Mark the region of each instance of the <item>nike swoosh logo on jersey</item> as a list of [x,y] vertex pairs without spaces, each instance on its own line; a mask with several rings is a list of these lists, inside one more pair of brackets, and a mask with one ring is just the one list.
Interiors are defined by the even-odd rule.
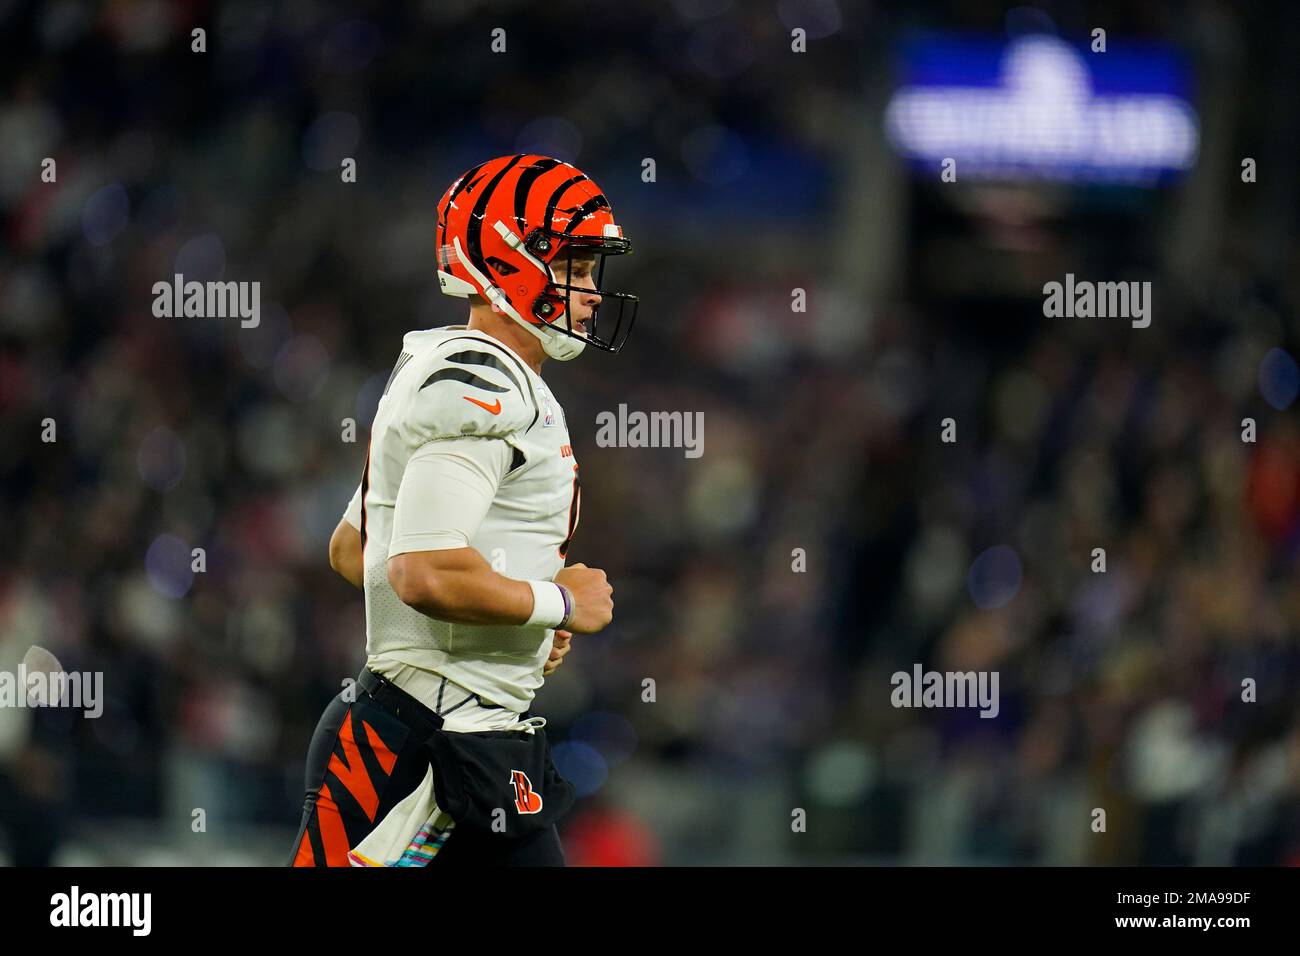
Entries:
[[499,398],[495,400],[493,404],[488,404],[484,402],[468,396],[461,396],[466,400],[484,409],[493,415],[497,415],[501,412],[502,406]]

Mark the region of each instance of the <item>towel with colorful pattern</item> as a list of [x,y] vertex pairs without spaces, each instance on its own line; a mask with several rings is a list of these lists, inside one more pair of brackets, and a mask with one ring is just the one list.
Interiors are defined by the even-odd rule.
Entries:
[[454,820],[437,806],[431,766],[420,785],[396,805],[384,818],[348,855],[349,864],[360,867],[406,867],[425,866],[434,858],[454,828]]

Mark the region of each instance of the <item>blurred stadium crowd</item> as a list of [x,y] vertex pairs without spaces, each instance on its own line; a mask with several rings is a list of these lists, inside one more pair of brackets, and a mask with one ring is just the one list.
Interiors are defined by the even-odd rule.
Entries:
[[[904,198],[913,190],[890,157],[855,150],[878,133],[890,38],[912,25],[1003,30],[1001,4],[936,5],[927,13],[822,0],[677,0],[596,16],[579,4],[313,6],[0,3],[0,489],[0,670],[14,670],[32,644],[50,649],[68,670],[105,672],[106,711],[95,721],[64,711],[0,707],[0,858],[11,863],[284,863],[299,816],[306,745],[323,706],[364,661],[362,598],[329,570],[325,545],[361,473],[368,423],[406,330],[463,322],[463,303],[438,295],[432,256],[434,202],[452,178],[489,155],[532,150],[578,162],[608,193],[636,253],[609,266],[607,284],[641,294],[640,319],[625,352],[543,370],[565,410],[583,472],[583,509],[572,557],[607,570],[619,593],[613,627],[576,645],[534,706],[556,732],[558,763],[584,796],[562,829],[570,863],[1300,863],[1300,589],[1300,432],[1286,411],[1294,362],[1260,363],[1293,342],[1296,200],[1223,204],[1207,266],[1190,284],[1154,254],[1148,272],[1168,305],[1148,330],[1044,319],[1032,296],[966,300],[929,291],[915,251],[935,224],[898,199],[871,227],[889,241],[897,275],[869,294],[841,241],[862,227],[854,191],[865,176]],[[890,674],[913,667],[1000,672],[1001,715],[892,708]],[[596,447],[595,415],[618,408],[704,412],[704,453]],[[172,277],[261,281],[261,320],[154,318],[151,286]],[[1104,261],[1119,220],[1058,249],[1037,283]],[[1187,40],[1171,6],[1106,14],[1117,28]],[[1248,44],[1270,30],[1205,4],[1198,23],[1220,16]],[[1296,34],[1278,29],[1256,71],[1283,66]],[[1295,181],[1296,119],[1289,116],[1274,136]],[[1265,218],[1287,244],[1266,257],[1250,239]],[[1242,111],[1234,158],[1260,134],[1257,113]],[[792,27],[808,29],[809,53],[789,55]],[[208,28],[208,53],[190,52],[192,27]],[[958,442],[939,442],[942,418],[957,420]],[[342,158],[357,159],[357,183],[339,181]],[[490,52],[495,26],[507,28],[507,54]],[[42,158],[57,160],[57,182],[40,181]],[[1242,442],[1244,417],[1257,419],[1258,443]],[[1242,703],[1242,679],[1256,680],[1258,701]],[[807,810],[807,832],[792,832],[794,809]],[[1139,223],[1173,215],[1158,201]],[[971,573],[993,547],[992,573]],[[1085,37],[1091,20],[1060,24]]]

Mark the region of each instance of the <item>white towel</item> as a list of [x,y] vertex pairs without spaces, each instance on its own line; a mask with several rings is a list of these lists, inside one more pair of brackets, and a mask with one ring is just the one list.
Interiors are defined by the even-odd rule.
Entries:
[[425,866],[433,859],[454,828],[454,820],[437,806],[434,794],[433,774],[431,766],[420,785],[396,805],[372,831],[348,855],[350,865],[360,867],[406,867]]

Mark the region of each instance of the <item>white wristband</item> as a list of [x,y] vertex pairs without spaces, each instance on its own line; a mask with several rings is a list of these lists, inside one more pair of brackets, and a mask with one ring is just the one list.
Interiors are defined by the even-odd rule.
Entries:
[[530,618],[526,621],[524,626],[555,628],[561,625],[565,620],[567,611],[566,602],[560,586],[550,581],[539,581],[531,580],[527,582],[532,589],[534,598],[533,609]]

